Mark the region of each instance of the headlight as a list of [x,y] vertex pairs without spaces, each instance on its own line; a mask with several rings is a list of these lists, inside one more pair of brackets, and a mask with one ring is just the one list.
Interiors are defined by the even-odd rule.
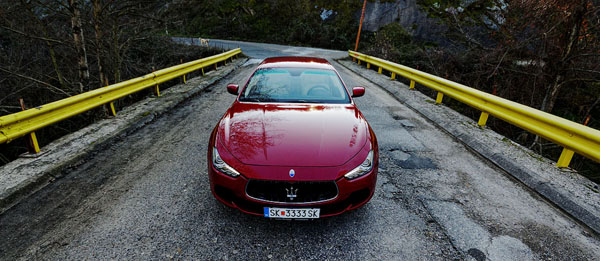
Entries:
[[218,152],[216,148],[217,147],[213,147],[212,160],[213,166],[218,170],[232,177],[236,177],[240,175],[241,174],[223,161]]
[[373,150],[371,150],[362,164],[357,167],[346,174],[344,176],[348,179],[354,179],[356,178],[364,175],[371,171],[373,167]]

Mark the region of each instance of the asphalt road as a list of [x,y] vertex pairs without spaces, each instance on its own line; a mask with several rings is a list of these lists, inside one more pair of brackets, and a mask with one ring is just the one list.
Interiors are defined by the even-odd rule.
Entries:
[[355,100],[376,132],[380,145],[380,168],[377,190],[373,200],[360,209],[335,217],[311,221],[282,221],[247,215],[222,205],[211,196],[206,171],[206,151],[210,132],[235,97],[225,91],[226,83],[243,83],[258,61],[266,56],[295,55],[311,55],[332,58],[343,57],[345,53],[316,49],[210,40],[214,44],[239,45],[250,58],[248,63],[206,91],[134,133],[121,139],[105,150],[71,170],[69,174],[46,187],[0,216],[0,259],[185,259],[210,260],[223,259],[246,260],[264,259],[319,260],[446,260],[450,259],[485,260],[600,260],[600,241],[567,216],[479,157],[378,87],[332,61],[348,86],[366,86],[366,96]]

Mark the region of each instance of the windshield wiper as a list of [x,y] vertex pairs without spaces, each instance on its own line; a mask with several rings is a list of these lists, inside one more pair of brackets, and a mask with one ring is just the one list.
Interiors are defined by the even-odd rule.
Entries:
[[258,102],[269,102],[276,101],[275,99],[269,98],[263,98],[243,97],[245,98],[240,98],[240,101]]
[[240,101],[256,102],[261,102],[261,100],[257,98],[240,98]]
[[288,102],[295,103],[325,103],[321,101],[305,100],[292,100],[294,101],[290,101]]

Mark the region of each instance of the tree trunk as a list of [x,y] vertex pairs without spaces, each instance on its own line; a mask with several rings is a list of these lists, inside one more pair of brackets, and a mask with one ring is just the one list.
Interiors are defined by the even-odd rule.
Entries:
[[116,83],[120,82],[121,77],[120,68],[120,64],[121,64],[120,60],[119,39],[119,34],[118,21],[116,18],[115,21],[113,25],[113,31],[112,35],[113,39],[113,62],[114,82]]
[[74,45],[77,53],[78,59],[79,82],[80,92],[84,92],[88,90],[89,80],[89,69],[82,26],[80,8],[80,4],[79,0],[69,0],[69,8],[71,12],[71,20],[72,32],[74,41]]
[[[64,91],[68,91],[69,89],[65,82],[62,74],[59,68],[57,61],[54,47],[51,41],[45,40],[46,45],[48,48],[52,64],[58,80],[61,87]],[[22,4],[26,6],[27,12],[32,19],[34,19],[44,34],[44,38],[49,39],[48,31],[45,24],[40,21],[39,17],[34,14],[31,7],[28,2],[21,0]]]
[[101,54],[102,50],[101,43],[102,37],[102,32],[100,27],[101,9],[100,0],[93,0],[93,9],[94,25],[95,33],[96,55],[97,63],[99,74],[99,82],[100,87],[103,87],[106,78],[103,65],[102,64],[102,56]]
[[545,95],[540,110],[551,113],[558,97],[559,92],[565,80],[568,67],[569,67],[567,63],[573,52],[577,47],[577,43],[579,40],[579,33],[584,19],[584,15],[587,5],[588,0],[581,0],[578,6],[576,7],[573,15],[572,24],[568,33],[568,39],[562,56],[560,61],[558,61],[559,65],[558,70],[553,78],[553,82],[551,87],[547,89],[547,91]]
[[[563,86],[569,66],[567,63],[569,59],[573,54],[573,52],[577,47],[577,43],[579,39],[579,33],[584,19],[584,15],[588,1],[586,0],[580,0],[580,1],[575,8],[571,25],[569,31],[567,32],[568,36],[564,52],[559,62],[558,69],[554,75],[552,84],[546,91],[540,110],[551,113],[558,97],[560,90]],[[534,140],[529,148],[532,149],[537,146],[539,147],[539,152],[541,155],[543,146],[542,145],[540,136],[536,135]]]

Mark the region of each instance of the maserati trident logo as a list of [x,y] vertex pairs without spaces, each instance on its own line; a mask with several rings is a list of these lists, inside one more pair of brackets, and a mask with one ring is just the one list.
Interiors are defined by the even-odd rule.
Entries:
[[292,185],[290,188],[286,188],[286,195],[290,200],[294,200],[297,196],[297,194],[298,188],[294,188]]
[[289,176],[293,178],[295,175],[295,171],[292,169],[290,169],[289,174]]

